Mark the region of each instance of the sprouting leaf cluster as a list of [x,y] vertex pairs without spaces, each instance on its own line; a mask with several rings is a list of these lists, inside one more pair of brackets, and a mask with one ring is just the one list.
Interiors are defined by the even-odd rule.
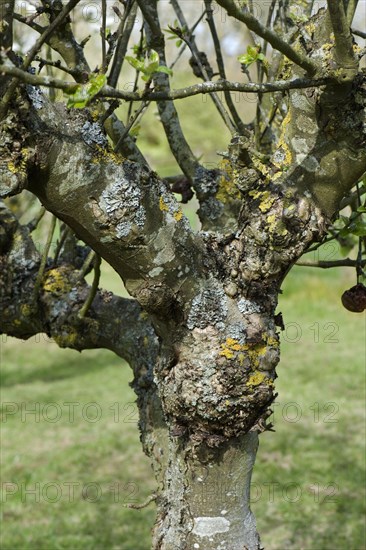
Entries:
[[183,26],[184,27],[180,27],[178,22],[179,21],[175,20],[173,25],[169,25],[167,29],[163,29],[168,35],[168,40],[176,40],[175,44],[176,44],[177,48],[181,46],[183,42],[183,37],[188,31],[187,27]]
[[261,53],[261,47],[258,45],[253,46],[249,45],[247,48],[247,52],[238,56],[237,58],[240,63],[246,67],[248,67],[254,63],[259,62],[263,64],[263,69],[267,70],[269,65],[267,60],[263,53]]
[[126,56],[125,58],[132,67],[142,75],[141,78],[146,82],[150,81],[153,75],[158,72],[164,73],[172,76],[172,70],[164,65],[160,65],[159,54],[155,50],[151,50],[149,56],[146,58],[141,59],[140,57]]
[[81,109],[87,106],[94,97],[103,87],[106,82],[106,75],[101,73],[90,73],[88,81],[86,84],[81,84],[77,86],[76,91],[69,95],[68,94],[67,108],[76,108]]

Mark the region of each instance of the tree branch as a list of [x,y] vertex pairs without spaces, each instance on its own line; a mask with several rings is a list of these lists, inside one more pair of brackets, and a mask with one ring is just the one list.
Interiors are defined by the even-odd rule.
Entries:
[[340,210],[350,205],[359,199],[360,199],[360,197],[366,193],[366,186],[361,185],[359,188],[348,196],[345,197],[341,202],[340,206]]
[[[172,100],[182,99],[196,95],[222,91],[231,91],[247,93],[271,93],[277,91],[284,91],[298,89],[313,88],[323,86],[332,81],[331,77],[315,79],[299,78],[291,80],[283,80],[260,84],[258,83],[248,83],[225,81],[221,80],[214,82],[204,82],[200,83],[180,89],[172,90],[137,92],[119,91],[107,85],[102,88],[96,97],[121,99],[127,101],[156,101],[160,102]],[[61,89],[70,94],[75,93],[77,88],[77,84],[73,82],[69,82],[54,78],[27,73],[16,67],[12,66],[7,62],[0,65],[0,73],[16,76],[20,80],[34,86],[39,86],[52,87]]]
[[360,37],[364,39],[366,39],[366,32],[365,32],[352,28],[351,30],[354,35],[355,33],[355,35]]
[[[312,198],[315,202],[330,219],[337,213],[341,202],[366,170],[365,129],[366,104],[364,96],[359,94],[364,85],[364,77],[361,72],[353,79],[352,86],[347,80],[349,73],[345,73],[346,79],[340,78],[336,69],[334,79],[329,80],[324,88],[316,88],[310,94],[299,90],[292,90],[287,97],[287,113],[282,123],[281,132],[270,161],[275,167],[274,179],[286,187],[296,187],[300,193]],[[332,29],[328,12],[321,10],[311,19],[314,30],[310,41],[322,44],[331,43],[329,39]],[[334,55],[334,46],[329,50],[323,50],[323,60],[319,55],[319,63],[326,64],[327,57]],[[302,72],[293,64],[289,78],[298,76]],[[299,48],[306,38],[300,35],[293,45]],[[340,103],[345,108],[339,109]]]
[[317,64],[306,56],[301,54],[295,50],[276,33],[262,24],[252,15],[248,12],[241,11],[233,0],[217,0],[217,3],[225,9],[229,15],[242,22],[252,31],[270,43],[273,48],[283,53],[285,56],[307,72],[311,77],[317,72],[319,68]]
[[346,15],[348,24],[351,25],[355,15],[357,8],[358,4],[358,0],[349,0],[347,7]]
[[[13,14],[14,10],[15,0],[0,0],[0,52],[7,52],[7,56],[12,56],[12,61],[15,61],[14,57],[16,57],[11,55],[13,43]],[[8,84],[8,78],[4,78],[0,83],[0,96],[2,97],[6,91]]]
[[[169,186],[154,173],[145,167],[131,162],[110,151],[106,138],[97,123],[92,123],[86,109],[82,112],[76,110],[67,112],[64,106],[50,104],[45,97],[42,104],[30,109],[27,115],[28,138],[23,148],[37,151],[37,160],[31,161],[27,167],[29,179],[28,187],[41,201],[45,207],[74,230],[78,237],[88,244],[115,269],[125,282],[127,289],[147,311],[163,317],[168,310],[171,318],[182,313],[191,294],[200,282],[202,274],[211,265],[211,261],[200,238],[193,233],[187,220],[171,193]],[[8,184],[12,190],[14,174],[5,161],[2,179],[3,189]]]
[[[335,44],[336,60],[339,66],[344,69],[350,69],[350,79],[354,78],[357,68],[357,62],[353,50],[352,36],[350,30],[350,24],[347,20],[346,14],[344,8],[343,0],[327,0],[328,10],[335,38]],[[346,78],[346,72],[344,78]]]
[[13,43],[13,15],[15,3],[15,0],[0,0],[0,39],[0,50],[11,50]]
[[97,290],[94,300],[87,313],[82,319],[77,314],[90,293],[90,286],[83,280],[78,279],[79,271],[69,264],[50,265],[50,258],[38,294],[38,308],[33,307],[38,265],[41,260],[32,240],[28,229],[20,224],[13,214],[0,201],[0,219],[2,230],[2,237],[0,247],[0,290],[0,302],[2,313],[0,320],[0,332],[18,338],[27,339],[36,334],[43,332],[54,339],[59,346],[79,350],[101,348],[109,349],[128,361],[137,373],[145,373],[154,363],[158,347],[156,336],[149,319],[135,300],[121,298],[103,290]]
[[113,87],[116,87],[127,49],[129,40],[135,23],[137,11],[137,5],[134,0],[132,0],[132,6],[127,5],[118,29],[118,39],[113,61],[108,78],[108,84]]
[[[200,165],[196,159],[185,137],[181,127],[178,114],[172,101],[158,102],[159,115],[165,131],[169,145],[176,160],[185,175],[192,181]],[[146,34],[148,47],[155,50],[159,55],[159,59],[160,65],[166,65],[164,39],[160,26],[159,17],[155,0],[147,4],[144,0],[137,0],[139,6],[146,23]],[[160,72],[153,75],[154,86],[168,95],[170,92],[170,88],[169,75]],[[147,101],[150,97],[144,97]]]

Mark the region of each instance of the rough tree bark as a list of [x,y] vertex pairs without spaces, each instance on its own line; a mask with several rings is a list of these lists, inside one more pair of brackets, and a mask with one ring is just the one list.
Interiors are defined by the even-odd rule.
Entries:
[[[366,74],[359,69],[358,51],[349,32],[333,24],[334,13],[322,10],[293,33],[289,54],[278,71],[283,80],[313,76],[327,80],[326,84],[290,90],[282,100],[287,112],[280,128],[273,130],[274,142],[269,154],[258,152],[251,127],[234,134],[225,157],[216,170],[203,169],[187,148],[172,101],[158,101],[161,118],[175,155],[199,200],[202,231],[193,232],[167,182],[150,170],[132,147],[125,146],[125,157],[112,150],[93,110],[68,110],[64,105],[52,104],[37,86],[19,83],[1,123],[0,191],[3,199],[27,189],[117,271],[131,296],[130,301],[99,290],[85,317],[77,315],[91,290],[72,263],[49,259],[39,289],[37,282],[41,259],[33,243],[29,228],[21,225],[3,202],[1,209],[1,315],[0,332],[23,339],[44,331],[61,346],[79,350],[105,346],[127,360],[133,369],[140,416],[140,429],[144,451],[151,459],[157,481],[157,514],[152,546],[163,550],[200,548],[204,549],[257,550],[261,546],[250,504],[250,481],[258,444],[258,433],[264,431],[275,394],[274,384],[279,356],[279,340],[276,312],[278,294],[286,273],[311,244],[322,240],[343,199],[366,170]],[[145,18],[148,40],[165,65],[164,48],[155,2],[138,3]],[[167,93],[169,77],[164,72],[154,75],[155,90]],[[238,16],[231,2],[220,2],[230,15]],[[11,63],[3,55],[3,71],[11,74]],[[265,38],[281,50],[271,34]]]

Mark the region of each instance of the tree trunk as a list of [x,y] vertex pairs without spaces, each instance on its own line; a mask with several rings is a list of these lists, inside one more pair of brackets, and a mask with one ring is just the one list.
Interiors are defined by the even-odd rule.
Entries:
[[259,550],[260,541],[254,516],[250,509],[250,483],[258,446],[258,432],[254,430],[244,435],[221,442],[219,446],[213,447],[202,441],[187,440],[179,431],[170,430],[165,422],[157,393],[153,389],[148,404],[140,399],[141,429],[144,450],[151,460],[158,485],[156,500],[157,514],[153,533],[152,550],[185,550],[196,549]]

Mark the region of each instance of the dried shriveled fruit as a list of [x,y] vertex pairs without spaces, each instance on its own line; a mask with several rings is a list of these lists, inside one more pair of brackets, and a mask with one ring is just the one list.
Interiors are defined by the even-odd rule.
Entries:
[[343,306],[348,310],[352,312],[363,312],[366,308],[366,287],[361,283],[359,283],[344,292],[341,298]]

